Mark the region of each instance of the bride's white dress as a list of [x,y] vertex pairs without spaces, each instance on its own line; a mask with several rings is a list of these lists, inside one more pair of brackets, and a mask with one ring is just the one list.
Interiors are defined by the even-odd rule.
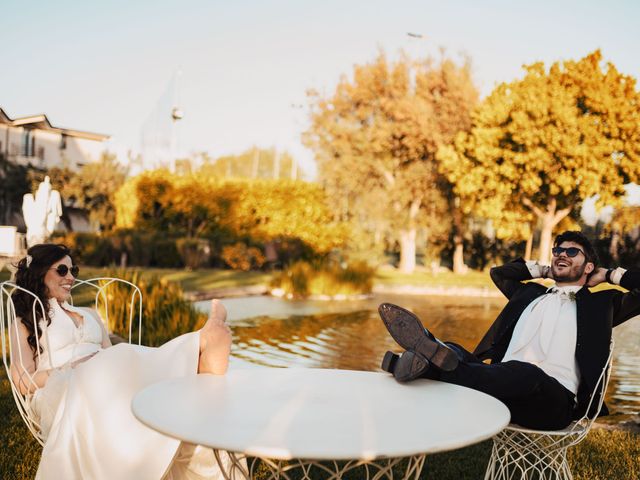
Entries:
[[[31,402],[32,411],[38,417],[46,439],[36,479],[106,479],[215,479],[223,477],[210,450],[186,444],[150,429],[137,420],[131,412],[131,402],[134,395],[146,386],[165,379],[196,374],[199,354],[199,332],[194,332],[180,336],[158,348],[126,344],[119,344],[105,349],[101,349],[102,329],[95,311],[63,304],[65,309],[81,314],[85,321],[78,327],[55,300],[50,299],[51,323],[44,327],[41,343],[43,349],[37,370],[53,369],[44,387],[36,391]],[[93,357],[72,368],[70,363],[93,354]]]

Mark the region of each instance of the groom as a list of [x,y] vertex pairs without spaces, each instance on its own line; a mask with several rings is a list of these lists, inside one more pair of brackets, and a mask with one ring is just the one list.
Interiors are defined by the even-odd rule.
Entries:
[[[612,328],[640,314],[640,271],[598,268],[596,253],[588,239],[580,232],[568,231],[559,235],[554,241],[552,265],[545,266],[519,259],[490,271],[493,282],[509,300],[472,354],[455,343],[443,343],[432,335],[411,312],[391,304],[380,304],[379,312],[391,336],[406,350],[401,356],[387,351],[381,367],[391,373],[400,383],[420,378],[430,378],[479,390],[499,399],[510,409],[512,422],[528,428],[547,430],[561,429],[586,412],[592,394],[609,356]],[[622,286],[629,292],[612,289],[592,293],[587,289],[604,282]],[[549,289],[530,280],[536,278],[552,278],[556,285]],[[590,415],[595,413],[599,397],[593,400]],[[604,405],[601,413],[606,414],[608,409]],[[482,363],[490,358],[491,364]]]

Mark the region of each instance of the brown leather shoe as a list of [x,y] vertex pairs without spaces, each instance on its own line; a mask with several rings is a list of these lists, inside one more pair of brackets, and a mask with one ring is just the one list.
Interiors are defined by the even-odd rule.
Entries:
[[406,350],[420,355],[431,364],[440,369],[446,371],[454,370],[459,362],[457,354],[445,344],[440,341],[427,330],[413,313],[396,305],[388,303],[382,303],[378,309],[379,313],[387,329],[396,342]]
[[400,356],[392,351],[387,351],[384,356],[381,365],[382,370],[392,374],[394,373],[395,367]]
[[429,362],[421,355],[411,351],[405,351],[402,355],[398,355],[388,350],[383,359],[381,367],[384,370],[392,374],[397,381],[403,383],[411,381],[421,377],[429,370]]

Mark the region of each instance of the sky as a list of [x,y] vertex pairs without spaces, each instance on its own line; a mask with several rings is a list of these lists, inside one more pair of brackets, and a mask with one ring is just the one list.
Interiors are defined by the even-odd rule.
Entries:
[[[472,58],[475,83],[484,97],[496,84],[522,77],[522,64],[580,58],[597,48],[624,73],[640,78],[640,2],[633,0],[583,1],[429,0],[355,0],[227,1],[215,0],[42,1],[4,2],[0,11],[0,105],[12,118],[45,112],[53,125],[113,135],[108,146],[123,158],[128,150],[140,151],[142,131],[173,92],[185,114],[174,135],[180,152],[206,151],[213,157],[241,152],[255,145],[290,151],[311,177],[315,174],[313,154],[301,145],[300,134],[307,126],[308,103],[306,93],[311,88],[329,96],[341,75],[348,75],[355,64],[372,61],[381,49],[394,57],[401,48],[414,57],[438,54],[441,47],[456,59],[463,53]],[[170,86],[177,71],[182,72],[173,90]],[[409,31],[423,38],[410,37]]]

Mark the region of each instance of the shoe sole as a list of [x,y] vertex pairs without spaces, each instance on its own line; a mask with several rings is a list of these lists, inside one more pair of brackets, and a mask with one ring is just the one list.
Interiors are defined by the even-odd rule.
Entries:
[[405,309],[396,305],[387,303],[382,303],[378,309],[381,318],[387,329],[396,342],[406,350],[410,350],[421,355],[432,364],[443,371],[450,371],[455,369],[458,364],[458,358],[454,351],[439,343],[433,336],[428,334],[417,316]]
[[402,354],[402,356],[397,360],[393,374],[396,380],[401,383],[409,382],[422,377],[429,369],[429,362],[421,355],[412,351],[407,351]]

